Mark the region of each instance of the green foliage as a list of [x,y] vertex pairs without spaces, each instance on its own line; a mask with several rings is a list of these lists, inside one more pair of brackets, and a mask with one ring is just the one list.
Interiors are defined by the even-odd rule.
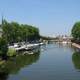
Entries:
[[0,38],[0,55],[3,56],[1,55],[6,55],[6,54],[8,50],[8,48],[6,40],[4,38]]
[[72,60],[76,69],[80,69],[80,52],[75,52],[74,54],[73,52],[72,59]]
[[8,54],[6,55],[11,57],[16,55],[16,53],[15,49],[11,48],[9,48],[7,53]]
[[[5,64],[0,65],[0,72],[5,72],[9,74],[14,74],[18,73],[18,71],[22,68],[26,66],[26,67],[32,64],[33,63],[35,63],[38,59],[39,61],[40,53],[38,52],[36,53],[35,53],[31,55],[30,54],[24,55],[19,55],[15,57],[16,58],[11,57],[6,61],[8,62],[3,63]],[[21,54],[23,54],[22,52]],[[3,66],[4,66],[4,67],[3,68]],[[2,79],[1,78],[1,80],[2,80]]]
[[8,23],[8,22],[4,20],[3,23],[2,27],[3,25],[2,29],[3,27],[3,35],[9,44],[10,43],[23,41],[27,41],[25,40],[30,41],[31,41],[39,39],[39,29],[33,26],[21,24],[16,23],[18,22],[14,22]]
[[57,38],[48,37],[44,36],[40,36],[41,39],[46,40],[56,40]]
[[74,40],[79,41],[80,39],[80,22],[76,22],[73,27],[72,30],[72,35],[74,39]]

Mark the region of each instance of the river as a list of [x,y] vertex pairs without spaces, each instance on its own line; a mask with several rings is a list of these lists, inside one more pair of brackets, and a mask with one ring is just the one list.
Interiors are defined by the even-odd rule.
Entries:
[[69,45],[65,44],[66,45],[55,43],[51,44],[49,44],[41,46],[39,51],[37,53],[33,54],[24,55],[20,55],[15,58],[12,58],[8,60],[5,64],[1,65],[0,66],[0,80],[80,80],[80,53],[76,52],[76,50]]

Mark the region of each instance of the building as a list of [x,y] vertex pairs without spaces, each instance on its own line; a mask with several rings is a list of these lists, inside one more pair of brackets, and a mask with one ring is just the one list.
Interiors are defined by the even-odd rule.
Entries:
[[64,35],[60,35],[58,36],[59,42],[66,43],[70,43],[72,38],[71,36]]

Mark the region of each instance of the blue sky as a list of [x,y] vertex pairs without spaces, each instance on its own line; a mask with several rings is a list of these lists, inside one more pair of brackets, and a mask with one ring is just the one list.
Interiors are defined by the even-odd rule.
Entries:
[[80,21],[80,0],[0,0],[0,22],[1,20],[1,14],[3,14],[5,19],[9,21],[16,21],[20,23],[30,24],[35,26],[38,27],[39,27],[40,31],[41,34],[44,35],[51,35],[66,34],[70,34],[71,29],[74,24],[76,21]]

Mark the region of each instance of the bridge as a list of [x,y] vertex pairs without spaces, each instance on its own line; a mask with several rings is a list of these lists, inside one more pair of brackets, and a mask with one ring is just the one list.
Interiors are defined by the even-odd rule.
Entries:
[[50,43],[48,42],[53,42],[66,43],[71,43],[71,41],[72,37],[70,36],[58,36],[58,37],[50,39],[45,40],[47,39],[43,39],[43,42]]

